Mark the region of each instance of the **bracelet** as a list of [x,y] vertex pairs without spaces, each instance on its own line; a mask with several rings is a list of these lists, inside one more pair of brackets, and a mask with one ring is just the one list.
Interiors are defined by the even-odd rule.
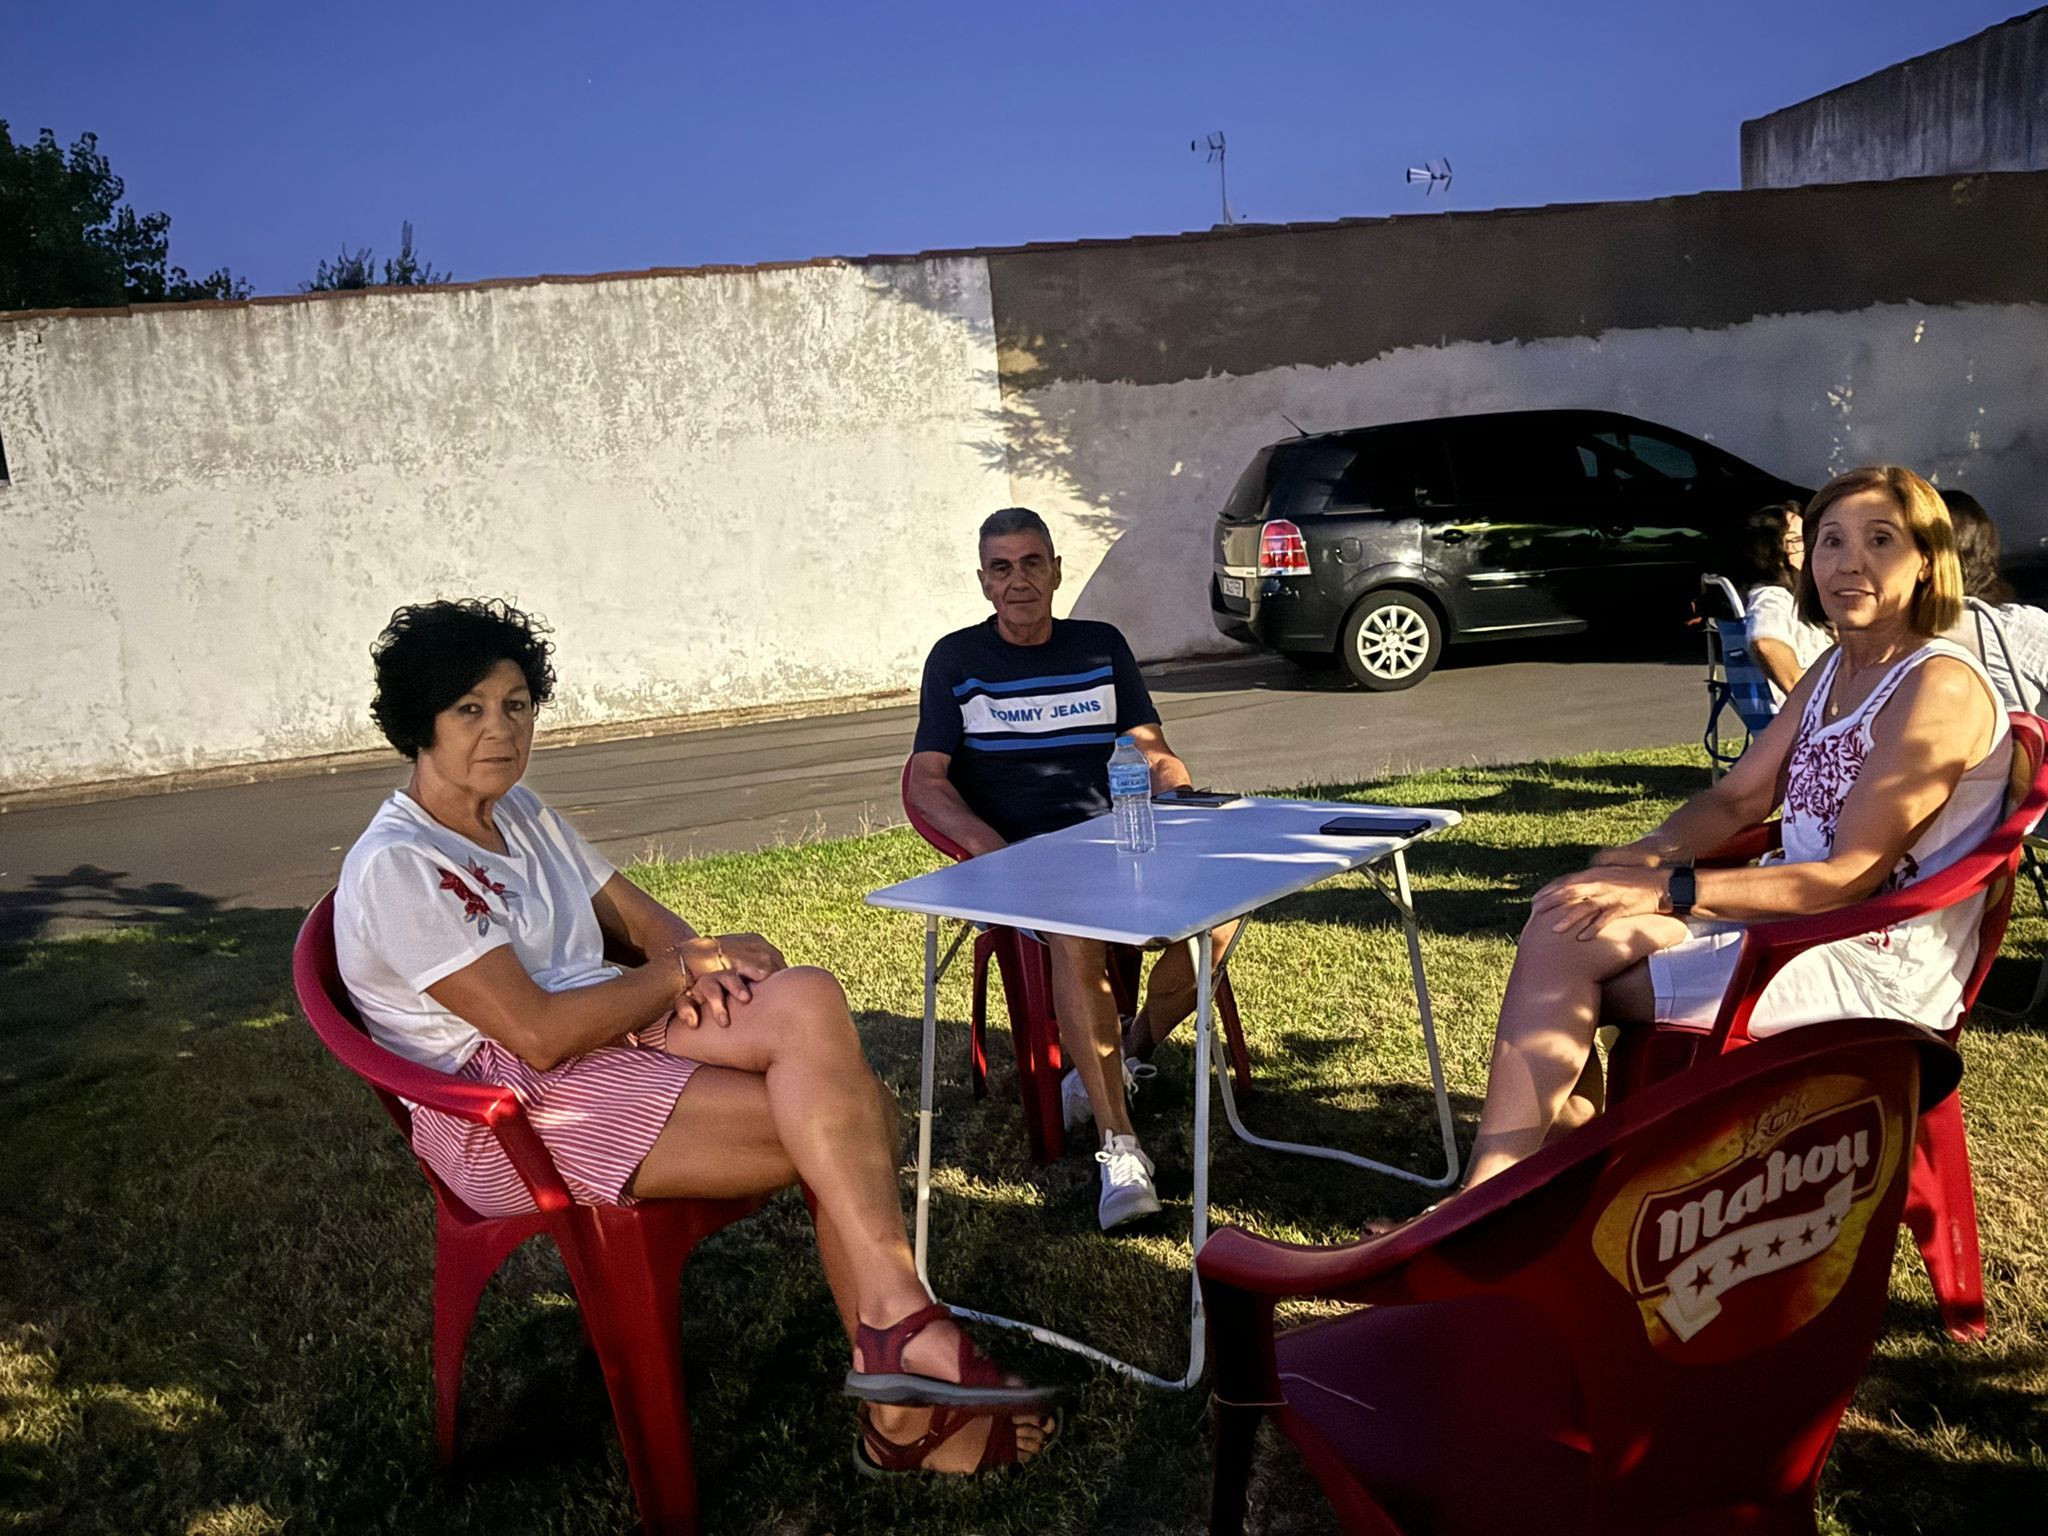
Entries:
[[[672,952],[683,975],[686,990],[711,972],[698,973],[692,969],[683,956],[680,943]],[[714,951],[721,964],[717,969],[733,969],[732,964],[723,950],[722,943],[719,938],[713,936]],[[700,934],[693,938],[702,938]]]

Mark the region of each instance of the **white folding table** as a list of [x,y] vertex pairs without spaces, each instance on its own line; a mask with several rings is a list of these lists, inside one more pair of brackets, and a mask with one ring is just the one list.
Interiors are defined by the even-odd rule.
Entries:
[[[914,1233],[917,1269],[926,1285],[938,980],[970,927],[939,957],[940,918],[1061,933],[1154,949],[1187,941],[1197,977],[1192,1248],[1199,1252],[1208,1228],[1209,1073],[1218,1066],[1226,1118],[1238,1138],[1260,1147],[1335,1160],[1439,1189],[1453,1184],[1459,1170],[1453,1123],[1429,1000],[1404,852],[1410,844],[1460,822],[1457,812],[1248,797],[1217,807],[1156,806],[1158,847],[1140,856],[1114,846],[1112,818],[1102,817],[872,892],[868,903],[925,916],[925,981]],[[1258,1137],[1244,1126],[1235,1104],[1230,1073],[1213,1026],[1212,969],[1203,963],[1212,929],[1343,871],[1364,869],[1402,919],[1445,1155],[1440,1176],[1414,1172],[1341,1150]],[[1204,1348],[1200,1287],[1191,1282],[1189,1364],[1181,1379],[1162,1378],[1052,1329],[955,1306],[960,1316],[1025,1332],[1159,1388],[1187,1389],[1202,1375]],[[1317,830],[1334,816],[1393,817],[1424,825],[1410,836],[1327,836]]]

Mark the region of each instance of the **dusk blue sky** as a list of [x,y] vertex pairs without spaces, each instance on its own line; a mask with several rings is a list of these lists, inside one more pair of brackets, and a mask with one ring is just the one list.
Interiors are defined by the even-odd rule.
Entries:
[[0,116],[18,139],[96,131],[137,208],[172,214],[172,259],[196,273],[226,263],[264,292],[289,292],[344,243],[395,252],[401,219],[413,220],[420,252],[461,280],[1009,244],[1203,229],[1219,217],[1215,174],[1187,144],[1214,129],[1228,133],[1232,203],[1242,219],[1279,221],[1436,210],[1401,172],[1429,156],[1453,161],[1453,209],[1651,197],[1739,185],[1739,123],[1982,29],[2026,8],[2013,0],[1814,0],[1598,3],[1117,4],[536,3],[363,5],[7,1],[0,9]]

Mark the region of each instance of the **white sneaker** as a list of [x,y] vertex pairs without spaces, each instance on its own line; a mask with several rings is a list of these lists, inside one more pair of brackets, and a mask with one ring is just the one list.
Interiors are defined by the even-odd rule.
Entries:
[[1160,1211],[1162,1207],[1153,1182],[1154,1165],[1135,1137],[1107,1133],[1096,1157],[1102,1168],[1098,1213],[1100,1226],[1106,1231],[1125,1222]]
[[[1076,1070],[1070,1069],[1064,1074],[1061,1085],[1061,1099],[1063,1127],[1070,1131],[1093,1120],[1092,1106]],[[1139,1084],[1157,1076],[1157,1066],[1132,1058],[1124,1058],[1122,1065],[1124,1090],[1128,1101],[1135,1101]]]

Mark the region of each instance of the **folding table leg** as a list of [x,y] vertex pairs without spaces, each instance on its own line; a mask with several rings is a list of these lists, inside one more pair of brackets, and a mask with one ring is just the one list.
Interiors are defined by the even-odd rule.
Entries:
[[[1196,1019],[1196,1060],[1198,1064],[1195,1087],[1192,1251],[1198,1253],[1208,1234],[1209,1114],[1209,1078],[1206,1065],[1212,1059],[1216,1037],[1212,974],[1203,961],[1208,956],[1211,934],[1207,929],[1189,940],[1198,980]],[[1188,1390],[1200,1379],[1205,1362],[1205,1336],[1200,1285],[1190,1266],[1189,1362],[1184,1374],[1177,1379],[1159,1376],[1050,1328],[954,1305],[951,1309],[961,1318],[1024,1332],[1039,1342],[1090,1359],[1144,1385],[1166,1390]],[[920,1277],[924,1277],[923,1214],[928,1183],[926,1161],[920,1160],[918,1253]]]
[[[1191,960],[1197,979],[1195,1103],[1194,1107],[1192,1219],[1191,1254],[1198,1255],[1208,1236],[1210,1149],[1210,1062],[1215,1053],[1214,980],[1210,964],[1211,930],[1204,930],[1189,940]],[[1198,1275],[1191,1275],[1189,1366],[1182,1386],[1190,1386],[1200,1377],[1204,1361],[1205,1336],[1202,1295]],[[1231,1071],[1226,1061],[1221,1074],[1227,1094]]]
[[929,1290],[926,1266],[931,1157],[936,1037],[936,995],[938,983],[972,930],[971,925],[963,925],[941,959],[937,947],[939,918],[927,914],[925,941],[925,999],[921,1054],[916,1197],[914,1217],[914,1252],[917,1271]]
[[1378,890],[1395,906],[1403,921],[1419,1015],[1432,1082],[1446,1164],[1444,1174],[1433,1177],[1334,1148],[1287,1142],[1256,1135],[1244,1125],[1236,1104],[1228,1061],[1220,1056],[1220,1041],[1213,1046],[1222,1079],[1222,1099],[1226,1120],[1240,1140],[1263,1148],[1336,1161],[1432,1188],[1448,1188],[1456,1182],[1460,1169],[1454,1125],[1419,945],[1419,935],[1403,853],[1397,848],[1393,853],[1395,891],[1389,892],[1372,866],[1366,867]]
[[1446,1187],[1455,1184],[1460,1171],[1460,1161],[1440,1050],[1436,1035],[1419,940],[1419,927],[1415,915],[1404,850],[1396,849],[1393,858],[1399,910],[1402,916],[1420,1022],[1430,1069],[1447,1171],[1441,1180],[1426,1181]]
[[[924,951],[925,977],[919,1096],[915,1209],[913,1225],[914,1257],[918,1277],[936,1297],[929,1275],[929,1223],[934,1109],[937,983],[960,945],[957,938],[942,961],[938,952],[938,917],[927,914]],[[952,1309],[961,1317],[1026,1332],[1041,1342],[1082,1355],[1145,1384],[1166,1389],[1183,1390],[1193,1385],[1201,1374],[1203,1342],[1199,1286],[1192,1276],[1191,1361],[1187,1372],[1179,1381],[1159,1377],[1074,1339],[1040,1326],[956,1306]],[[1197,1102],[1197,1189],[1196,1248],[1207,1233],[1207,1081],[1203,1080]],[[1198,1038],[1205,1046],[1212,1034],[1210,983],[1204,970],[1198,993]],[[1205,953],[1208,933],[1198,937]]]
[[924,947],[925,970],[918,1126],[917,1174],[914,1219],[914,1259],[919,1278],[930,1290],[927,1263],[936,1033],[936,1001],[938,974],[938,916],[927,914]]

